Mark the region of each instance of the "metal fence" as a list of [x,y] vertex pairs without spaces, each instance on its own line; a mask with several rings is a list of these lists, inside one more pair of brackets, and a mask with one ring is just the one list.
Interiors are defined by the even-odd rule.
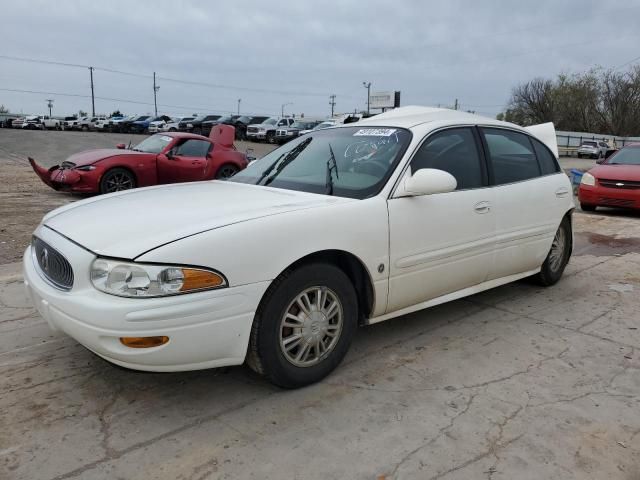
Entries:
[[561,132],[559,130],[556,134],[559,154],[561,156],[575,156],[577,150],[583,141],[603,141],[608,144],[611,148],[621,148],[630,143],[640,142],[640,137],[621,137],[609,135],[602,135],[577,132]]

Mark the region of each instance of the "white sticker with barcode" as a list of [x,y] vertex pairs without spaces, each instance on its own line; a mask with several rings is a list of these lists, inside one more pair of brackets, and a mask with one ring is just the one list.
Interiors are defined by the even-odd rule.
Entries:
[[375,136],[386,137],[390,136],[396,132],[396,129],[382,128],[368,128],[364,129],[361,129],[355,132],[353,136]]

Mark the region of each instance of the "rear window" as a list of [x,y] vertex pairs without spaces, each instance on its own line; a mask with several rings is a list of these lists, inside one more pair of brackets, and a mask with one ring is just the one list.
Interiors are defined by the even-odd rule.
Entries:
[[489,158],[493,171],[495,184],[499,185],[517,182],[539,177],[541,172],[532,144],[527,135],[509,130],[490,128],[483,128],[482,131],[488,148]]
[[531,142],[533,143],[534,149],[539,162],[542,173],[542,175],[547,175],[556,173],[560,171],[560,168],[557,161],[556,161],[555,157],[547,147],[539,141],[534,138],[531,138]]
[[586,146],[595,147],[597,146],[596,142],[584,142],[583,141],[582,146]]

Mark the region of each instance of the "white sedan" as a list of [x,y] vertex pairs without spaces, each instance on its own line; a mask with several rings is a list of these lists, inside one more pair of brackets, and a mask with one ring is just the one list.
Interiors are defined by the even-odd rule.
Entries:
[[457,111],[419,107],[403,107],[351,125],[314,131],[280,147],[228,180],[150,187],[96,197],[64,206],[48,214],[37,228],[24,257],[25,284],[36,307],[52,328],[64,332],[106,360],[133,369],[167,372],[246,364],[282,387],[298,387],[320,380],[340,364],[358,328],[534,275],[543,286],[559,281],[572,251],[571,213],[574,207],[570,182],[559,166],[553,124],[526,128]]

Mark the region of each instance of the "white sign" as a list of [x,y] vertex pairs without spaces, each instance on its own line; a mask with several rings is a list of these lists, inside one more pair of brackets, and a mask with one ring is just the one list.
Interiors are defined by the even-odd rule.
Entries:
[[381,92],[371,92],[369,100],[370,104],[370,108],[391,108],[395,106],[395,91],[383,91]]
[[353,136],[382,136],[387,137],[392,135],[397,129],[385,129],[383,128],[379,129],[369,128],[367,129],[361,129],[354,133]]

